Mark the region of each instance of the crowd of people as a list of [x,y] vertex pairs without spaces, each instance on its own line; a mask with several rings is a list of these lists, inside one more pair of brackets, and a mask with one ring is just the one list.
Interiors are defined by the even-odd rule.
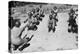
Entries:
[[36,26],[38,26],[45,16],[44,13],[44,11],[37,7],[36,9],[32,9],[28,14],[28,19],[26,19],[25,23],[28,22],[27,26],[28,28],[28,30],[32,30],[35,31],[39,28]]
[[75,10],[72,8],[69,13],[69,21],[68,19],[69,24],[67,25],[71,28],[68,28],[68,32],[70,33],[70,32],[74,33],[78,33],[78,26],[76,21],[78,14],[75,12],[79,11],[77,9]]
[[[19,36],[18,36],[21,39],[21,37],[26,28],[27,28],[28,31],[36,31],[39,28],[37,27],[43,19],[46,16],[44,15],[44,11],[38,7],[34,9],[34,8],[26,14],[28,14],[28,16],[26,19],[23,23],[27,23],[25,27],[23,27],[23,29],[22,29],[21,33],[19,34]],[[19,45],[13,44],[14,47],[13,50],[17,50],[18,49],[19,51],[22,51],[23,49],[27,47],[30,46],[30,43],[28,43],[32,39],[33,36],[30,37],[27,37],[25,38],[27,42],[20,43]],[[14,27],[19,28],[21,26],[20,19],[13,19],[13,17],[11,17],[11,15],[9,15],[9,27],[10,29],[13,29]],[[9,42],[9,50],[11,50],[11,42]],[[21,46],[21,48],[19,48]],[[27,36],[27,35],[26,36]],[[22,40],[23,41],[23,40]],[[19,48],[19,49],[18,48]]]
[[55,26],[57,26],[56,22],[57,23],[58,22],[57,15],[57,7],[56,6],[51,10],[51,14],[49,16],[48,28],[48,32],[50,32],[52,30],[54,33],[56,29]]

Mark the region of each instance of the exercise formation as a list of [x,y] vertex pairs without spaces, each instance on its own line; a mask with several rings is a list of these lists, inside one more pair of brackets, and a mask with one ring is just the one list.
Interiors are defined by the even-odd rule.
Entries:
[[[9,35],[9,44],[8,42],[9,47],[8,45],[9,52],[18,52],[16,51],[21,52],[26,51],[26,52],[30,51],[29,52],[35,51],[39,50],[37,51],[43,50],[41,51],[55,50],[70,49],[68,48],[72,46],[71,50],[72,49],[74,49],[75,45],[77,48],[77,44],[76,40],[78,40],[77,36],[78,37],[77,33],[78,35],[78,21],[77,23],[78,17],[78,10],[77,5],[60,4],[55,4],[43,3],[33,2],[29,2],[13,1],[9,1],[9,7],[8,5],[9,13],[8,21]],[[69,38],[70,36],[71,38],[71,39]],[[76,39],[73,38],[75,37]],[[54,42],[56,43],[53,43]]]

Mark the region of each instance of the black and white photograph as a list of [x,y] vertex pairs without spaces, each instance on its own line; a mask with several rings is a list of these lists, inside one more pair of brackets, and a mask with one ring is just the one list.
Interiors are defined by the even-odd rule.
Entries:
[[68,3],[64,4],[53,3],[41,2],[37,2],[21,1],[8,1],[8,35],[9,33],[8,38],[8,49],[9,53],[22,53],[26,52],[24,53],[31,52],[37,52],[52,51],[56,51],[71,50],[78,49],[78,5],[72,4],[66,4]]

